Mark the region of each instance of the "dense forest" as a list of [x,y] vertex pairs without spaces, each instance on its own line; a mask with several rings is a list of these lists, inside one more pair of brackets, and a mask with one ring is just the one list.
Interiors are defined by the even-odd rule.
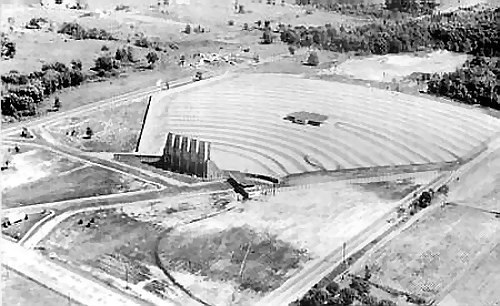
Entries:
[[475,57],[475,58],[467,62],[459,69],[454,72],[449,73],[445,73],[441,75],[434,75],[428,83],[428,93],[444,96],[469,104],[478,104],[500,110],[500,88],[499,84],[500,76],[500,60],[496,58]]
[[282,41],[292,45],[297,45],[303,47],[314,47],[339,52],[353,51],[362,54],[383,54],[415,51],[429,49],[445,49],[450,51],[459,52],[482,56],[500,56],[500,32],[497,27],[500,22],[500,9],[492,10],[481,11],[483,12],[462,12],[437,15],[419,19],[411,19],[404,21],[396,21],[382,20],[352,28],[341,27],[337,29],[328,24],[323,27],[311,27],[297,26],[293,28],[282,26],[280,36]]

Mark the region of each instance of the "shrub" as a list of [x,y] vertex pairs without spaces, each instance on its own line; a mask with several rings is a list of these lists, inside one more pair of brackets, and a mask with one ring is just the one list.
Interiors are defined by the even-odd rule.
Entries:
[[271,44],[273,41],[273,39],[271,31],[268,29],[266,29],[263,33],[262,39],[262,43],[265,44]]
[[150,51],[146,56],[146,58],[151,67],[152,68],[156,62],[157,62],[159,58],[156,52]]
[[101,51],[109,51],[109,47],[107,45],[103,45],[101,48]]
[[1,38],[1,57],[5,59],[9,59],[14,58],[14,57],[16,53],[16,46],[15,42],[10,41],[10,40],[6,35],[2,33]]
[[185,28],[184,33],[189,34],[191,33],[191,27],[188,23]]
[[311,51],[307,60],[306,65],[312,66],[316,66],[319,65],[319,58],[317,52],[313,51],[312,52]]
[[234,20],[229,20],[228,23],[229,26],[234,26]]

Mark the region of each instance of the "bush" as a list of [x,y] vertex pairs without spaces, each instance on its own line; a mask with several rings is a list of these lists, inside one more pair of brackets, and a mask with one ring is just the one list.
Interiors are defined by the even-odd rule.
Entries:
[[188,23],[185,28],[184,33],[189,34],[191,33],[191,27]]
[[101,51],[109,51],[109,47],[107,45],[103,45],[101,48]]
[[235,23],[234,20],[229,20],[228,23],[229,26],[234,26]]
[[1,57],[4,59],[9,59],[14,58],[14,57],[16,53],[16,46],[15,42],[10,41],[10,40],[3,32],[1,35]]
[[263,33],[262,39],[262,43],[265,44],[271,44],[273,41],[273,39],[271,31],[268,29],[266,29]]
[[318,66],[319,64],[319,58],[317,52],[313,51],[312,52],[311,51],[307,60],[306,65],[313,66]]
[[151,67],[152,69],[154,65],[159,59],[159,58],[156,52],[150,51],[146,56],[146,58]]

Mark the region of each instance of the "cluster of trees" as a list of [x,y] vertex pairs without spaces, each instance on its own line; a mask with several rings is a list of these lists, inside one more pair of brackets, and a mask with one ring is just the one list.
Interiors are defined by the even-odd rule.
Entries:
[[10,40],[6,34],[2,32],[0,35],[1,45],[1,55],[2,59],[10,59],[14,57],[16,52],[16,44]]
[[365,274],[363,278],[352,278],[349,287],[342,288],[334,281],[329,282],[326,286],[322,286],[316,285],[306,293],[304,297],[298,301],[295,302],[291,305],[298,306],[318,306],[322,305],[343,306],[353,305],[358,300],[362,305],[373,306],[396,306],[396,303],[386,299],[379,300],[370,294],[370,285],[368,282],[371,276],[369,269],[365,266]]
[[462,67],[453,72],[433,75],[427,84],[427,89],[429,93],[449,97],[453,99],[461,101],[468,104],[477,104],[500,110],[500,87],[499,83],[500,77],[500,60],[497,58],[476,57],[468,61]]
[[77,40],[91,39],[100,40],[118,40],[112,36],[112,34],[103,29],[94,28],[86,29],[78,23],[74,22],[69,22],[63,24],[61,28],[59,29],[58,33],[66,34]]
[[[94,65],[95,66],[90,69],[96,72],[98,76],[102,77],[106,77],[115,76],[119,74],[118,70],[124,65],[133,64],[139,62],[139,60],[135,58],[130,46],[125,46],[127,47],[118,48],[115,53],[114,56],[110,53],[105,54],[100,56],[95,60]],[[145,57],[149,65],[150,69],[154,68],[155,63],[160,59],[157,53],[153,51],[149,51]]]
[[16,71],[11,71],[1,77],[3,85],[3,93],[1,104],[1,110],[2,114],[16,117],[29,116],[35,115],[39,106],[43,99],[60,89],[79,85],[86,79],[86,75],[82,71],[82,65],[80,60],[73,60],[70,68],[63,63],[57,62],[43,65],[41,70],[33,72],[29,74],[22,74]]
[[381,54],[405,52],[410,52],[428,48],[444,49],[457,52],[464,52],[476,55],[489,56],[500,56],[500,32],[496,27],[500,21],[500,9],[480,12],[454,13],[418,20],[411,20],[391,22],[387,20],[377,21],[369,24],[347,29],[342,26],[338,29],[328,24],[323,27],[311,27],[307,28],[303,26],[289,27],[283,27],[280,35],[281,40],[289,44],[306,47],[313,46],[333,51],[342,52],[354,51],[364,54]]

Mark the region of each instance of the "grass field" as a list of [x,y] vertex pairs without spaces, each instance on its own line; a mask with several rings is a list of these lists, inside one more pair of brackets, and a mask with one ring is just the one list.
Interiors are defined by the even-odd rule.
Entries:
[[497,150],[485,159],[484,161],[473,168],[467,173],[460,177],[460,181],[450,186],[450,193],[448,199],[449,202],[455,202],[474,207],[500,212],[500,204],[499,200],[500,192],[500,150]]
[[459,67],[467,60],[467,55],[453,53],[446,51],[438,51],[418,56],[409,54],[374,56],[363,58],[357,58],[348,60],[342,63],[336,68],[320,72],[325,74],[331,72],[347,76],[352,78],[359,79],[382,82],[390,82],[394,79],[400,81],[403,77],[411,75],[413,72],[432,73],[439,73],[455,71]]
[[61,295],[11,270],[8,270],[2,267],[2,305],[19,306],[26,306],[35,305],[39,306],[70,305],[80,306],[80,304],[73,300],[69,301],[67,297]]
[[[13,153],[12,158],[11,165],[8,170],[2,171],[2,175],[1,179],[2,185],[2,193],[7,192],[13,188],[17,188],[22,185],[32,184],[41,179],[54,175],[58,173],[72,170],[83,165],[82,163],[61,156],[47,150],[29,147],[30,146],[18,145],[21,151],[17,154]],[[4,147],[11,147],[9,144]]]
[[[371,281],[381,285],[418,295],[426,299],[432,299],[447,284],[468,267],[472,260],[476,257],[482,246],[490,244],[500,232],[500,221],[492,215],[469,208],[454,206],[447,206],[437,210],[411,226],[374,253],[360,262],[358,267],[370,266],[372,274]],[[363,271],[359,270],[355,274],[362,275]]]
[[[155,98],[152,102],[149,114],[146,120],[138,152],[145,154],[161,154],[164,138],[167,131],[212,142],[211,157],[220,168],[277,176],[325,169],[330,170],[389,165],[422,164],[433,162],[451,161],[467,153],[498,130],[500,121],[484,114],[442,103],[437,103],[423,98],[347,84],[313,80],[282,74],[245,74],[212,81],[179,93],[166,93]],[[329,117],[322,126],[316,127],[293,124],[283,119],[289,112],[306,111],[320,113]],[[317,161],[316,166],[306,162],[306,157]]]
[[16,240],[22,239],[27,232],[38,222],[50,214],[51,213],[47,211],[43,211],[38,213],[32,213],[28,214],[28,220],[22,220],[21,222],[12,224],[7,228],[2,227],[2,234],[9,236]]
[[[126,105],[100,111],[78,117],[73,117],[60,121],[55,125],[50,127],[51,133],[56,136],[64,143],[78,148],[85,151],[118,152],[131,152],[135,150],[139,135],[147,105],[147,98],[142,98]],[[82,138],[87,127],[91,127],[94,134],[91,140],[87,140]],[[77,131],[77,135],[71,136],[73,130]]]
[[4,207],[15,207],[34,204],[75,199],[86,197],[131,191],[148,188],[147,184],[115,172],[92,166],[84,166],[69,171],[65,173],[60,173],[37,180],[36,182],[24,184],[5,190],[2,195],[2,200]]
[[485,257],[482,261],[472,267],[471,271],[458,281],[457,285],[447,297],[437,305],[442,306],[455,306],[478,305],[491,306],[500,304],[500,294],[498,290],[498,284],[500,284],[500,265],[498,264],[500,261],[500,244],[497,244]]

